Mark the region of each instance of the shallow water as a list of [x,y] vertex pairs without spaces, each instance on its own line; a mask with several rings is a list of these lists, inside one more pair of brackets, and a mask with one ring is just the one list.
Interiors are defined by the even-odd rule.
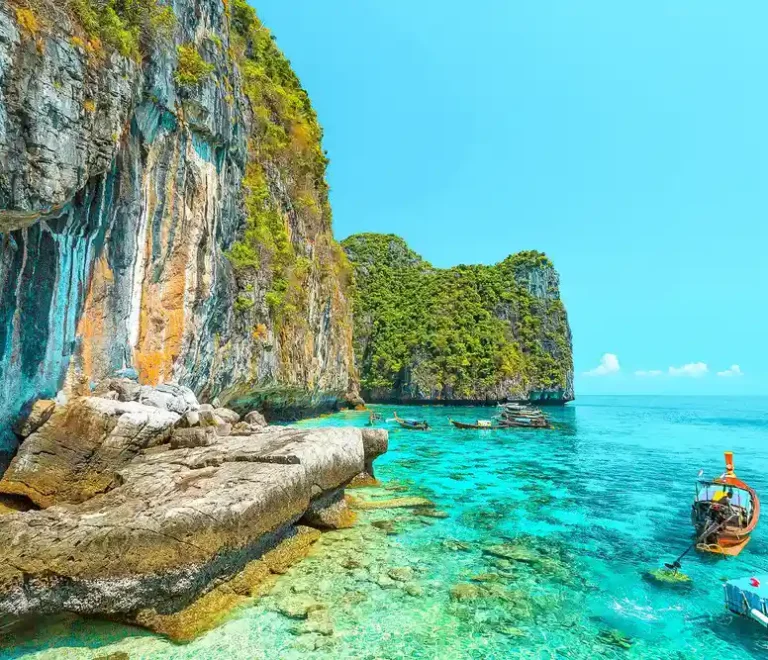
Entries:
[[[272,594],[235,613],[228,622],[188,646],[176,646],[141,630],[106,623],[67,621],[36,631],[0,656],[11,658],[92,658],[120,650],[132,659],[375,658],[610,658],[675,659],[721,657],[732,659],[767,657],[768,633],[756,625],[732,617],[723,610],[722,579],[768,572],[768,524],[764,521],[739,559],[725,559],[691,553],[682,562],[692,580],[690,589],[663,587],[645,580],[642,573],[674,558],[692,539],[688,512],[698,469],[713,477],[723,471],[723,449],[734,450],[737,474],[760,492],[768,493],[768,399],[645,397],[583,397],[577,404],[549,411],[558,427],[554,430],[459,431],[448,424],[448,416],[469,421],[492,414],[488,408],[397,407],[401,415],[429,419],[431,432],[405,431],[390,424],[390,452],[375,463],[383,488],[349,491],[355,497],[371,500],[414,495],[428,497],[447,518],[430,517],[405,509],[364,511],[356,528],[325,534],[310,557],[279,579]],[[279,613],[282,602],[302,597],[328,607],[317,628]],[[368,414],[350,412],[302,422],[301,426],[364,425]],[[511,562],[485,553],[489,545],[503,543],[514,556]],[[388,418],[394,408],[377,405],[376,410]]]

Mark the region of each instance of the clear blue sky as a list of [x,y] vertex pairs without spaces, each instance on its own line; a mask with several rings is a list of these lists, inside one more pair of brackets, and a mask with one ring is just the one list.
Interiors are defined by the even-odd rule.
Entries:
[[[731,3],[713,0],[648,0],[632,3],[609,0],[482,0],[472,3],[430,0],[262,0],[253,3],[307,87],[326,132],[335,231],[339,238],[361,231],[396,233],[433,264],[493,263],[522,248],[546,251],[558,269],[574,335],[577,393],[768,393],[768,139],[768,2],[758,0]],[[586,376],[606,352],[618,356],[618,373]],[[708,366],[704,375],[669,375],[669,368],[702,362]],[[744,376],[716,376],[736,363]],[[656,376],[636,376],[637,371],[663,371]],[[683,374],[702,373],[702,367],[688,367]]]

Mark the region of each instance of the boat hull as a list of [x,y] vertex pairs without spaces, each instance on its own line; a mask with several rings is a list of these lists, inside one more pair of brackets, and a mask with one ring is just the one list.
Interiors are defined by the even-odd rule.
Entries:
[[752,538],[748,536],[739,539],[726,537],[721,538],[715,543],[700,543],[696,545],[696,551],[735,557],[739,555]]

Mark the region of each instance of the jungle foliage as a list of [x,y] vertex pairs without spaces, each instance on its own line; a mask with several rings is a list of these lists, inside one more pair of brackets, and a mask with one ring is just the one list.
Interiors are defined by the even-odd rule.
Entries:
[[496,266],[464,265],[444,270],[434,268],[406,246],[403,240],[393,235],[363,234],[350,237],[342,243],[354,267],[355,348],[363,393],[374,393],[374,398],[389,390],[399,397],[483,399],[501,391],[524,393],[531,389],[565,389],[568,372],[573,368],[567,317],[556,288],[533,295],[532,274],[552,270],[552,264],[544,254],[531,251],[512,255]]
[[125,56],[138,59],[158,37],[169,35],[175,24],[175,18],[172,7],[167,3],[160,0],[69,0],[70,8],[89,37],[89,47],[96,51],[101,50],[102,44],[115,49]]
[[[307,94],[268,29],[262,24],[253,8],[244,0],[230,0],[231,53],[240,71],[243,92],[248,101],[252,117],[248,146],[248,163],[243,183],[246,214],[246,226],[243,235],[232,247],[228,255],[241,283],[247,283],[256,273],[266,276],[269,282],[265,299],[271,317],[282,330],[301,321],[305,314],[310,279],[349,278],[349,264],[343,252],[333,240],[331,229],[331,214],[325,173],[328,161],[322,147],[322,131]],[[312,237],[312,253],[297,249],[293,234],[299,226],[305,238]]]

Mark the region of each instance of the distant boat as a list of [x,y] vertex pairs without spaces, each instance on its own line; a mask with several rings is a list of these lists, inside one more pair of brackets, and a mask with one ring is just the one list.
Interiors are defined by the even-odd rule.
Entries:
[[457,428],[462,429],[484,429],[486,430],[495,428],[492,421],[488,420],[478,420],[474,423],[468,423],[462,422],[449,418],[450,423]]
[[692,508],[692,521],[699,539],[696,548],[701,551],[730,556],[737,556],[749,542],[760,516],[760,501],[755,490],[735,476],[732,452],[725,452],[726,473],[715,479],[697,481],[696,493]]
[[542,416],[543,417],[505,417],[500,420],[497,428],[532,428],[547,429],[552,428],[547,418]]
[[416,430],[428,430],[429,428],[428,422],[425,420],[411,420],[403,419],[398,416],[396,412],[394,412],[394,420],[402,427],[407,429]]

